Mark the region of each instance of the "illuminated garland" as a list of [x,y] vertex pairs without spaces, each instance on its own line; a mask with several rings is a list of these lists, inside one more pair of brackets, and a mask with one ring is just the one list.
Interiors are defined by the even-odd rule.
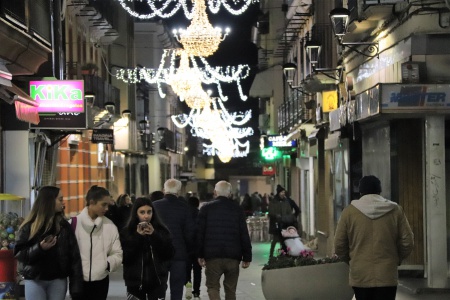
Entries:
[[[187,3],[187,0],[137,0],[140,2],[146,2],[151,12],[147,14],[142,14],[137,12],[127,5],[127,2],[133,2],[136,0],[118,0],[127,13],[134,17],[141,19],[150,19],[155,17],[166,18],[171,18],[181,7],[187,19],[193,19],[193,9],[189,10]],[[228,12],[234,15],[239,15],[245,12],[251,4],[258,2],[260,0],[208,0],[207,2],[209,9],[212,13],[218,13],[222,4]],[[228,2],[232,2],[234,4],[229,4]]]
[[210,140],[212,144],[203,144],[204,148],[203,152],[208,155],[217,155],[221,161],[225,163],[230,161],[234,157],[245,157],[249,152],[249,141],[244,143],[239,140],[254,134],[254,130],[250,127],[233,127],[243,125],[251,119],[251,109],[243,113],[229,113],[223,104],[220,98],[213,98],[210,104],[201,109],[191,109],[188,115],[184,114],[172,116],[172,120],[177,127],[182,128],[186,127],[187,125],[191,126],[191,131],[192,135],[206,140]]
[[[203,57],[190,56],[190,62],[192,65],[193,72],[200,75],[201,82],[208,85],[214,83],[217,87],[219,96],[223,102],[229,98],[223,94],[221,82],[229,83],[236,82],[239,93],[240,99],[244,101],[249,98],[244,94],[242,89],[241,80],[246,79],[250,74],[250,68],[248,64],[243,65],[219,67],[211,67]],[[137,83],[141,81],[145,81],[151,84],[157,84],[159,94],[163,99],[165,96],[160,83],[170,84],[171,80],[178,70],[175,66],[176,57],[183,51],[180,50],[169,49],[164,51],[157,69],[147,68],[137,68],[131,69],[117,68],[115,74],[116,78],[127,83]],[[203,67],[199,67],[198,58]],[[170,66],[166,67],[167,63]]]

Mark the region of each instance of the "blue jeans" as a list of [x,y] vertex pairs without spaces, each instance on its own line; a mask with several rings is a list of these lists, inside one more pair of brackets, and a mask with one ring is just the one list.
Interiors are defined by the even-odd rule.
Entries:
[[170,295],[170,300],[179,300],[183,299],[183,291],[186,280],[186,261],[176,260],[171,261],[171,266],[169,272]]
[[46,280],[25,280],[25,298],[32,300],[64,300],[66,295],[67,289],[67,278],[62,279]]

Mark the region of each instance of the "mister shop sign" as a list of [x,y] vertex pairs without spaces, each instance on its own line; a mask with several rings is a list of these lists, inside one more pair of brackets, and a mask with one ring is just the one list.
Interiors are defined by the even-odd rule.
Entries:
[[84,81],[80,80],[49,80],[47,81],[30,81],[30,96],[39,103],[38,111],[41,121],[38,125],[31,126],[32,128],[67,129],[86,129],[86,119],[84,93]]

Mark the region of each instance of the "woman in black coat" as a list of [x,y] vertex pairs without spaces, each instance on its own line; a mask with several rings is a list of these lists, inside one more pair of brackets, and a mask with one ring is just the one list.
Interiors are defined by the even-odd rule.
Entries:
[[21,273],[25,279],[25,299],[65,299],[67,288],[67,277],[69,277],[69,292],[73,298],[82,293],[83,276],[80,253],[76,238],[70,224],[63,218],[63,198],[59,188],[52,186],[44,186],[40,190],[37,198],[30,212],[19,229],[14,250],[15,256],[21,264]]
[[141,197],[135,200],[131,212],[131,216],[128,224],[120,233],[123,252],[123,275],[127,289],[128,299],[138,299],[142,300],[149,299],[165,299],[170,261],[174,254],[174,249],[171,236],[169,231],[158,217],[150,199]]

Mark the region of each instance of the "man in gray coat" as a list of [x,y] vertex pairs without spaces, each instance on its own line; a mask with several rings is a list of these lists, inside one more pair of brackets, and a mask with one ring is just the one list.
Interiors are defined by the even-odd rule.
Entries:
[[381,182],[376,176],[365,176],[360,180],[359,187],[361,198],[353,201],[343,212],[338,223],[335,236],[335,251],[338,256],[350,264],[349,284],[354,288],[356,300],[395,300],[398,281],[398,266],[412,251],[414,244],[414,236],[407,219],[401,207],[397,204],[380,196],[381,190]]

